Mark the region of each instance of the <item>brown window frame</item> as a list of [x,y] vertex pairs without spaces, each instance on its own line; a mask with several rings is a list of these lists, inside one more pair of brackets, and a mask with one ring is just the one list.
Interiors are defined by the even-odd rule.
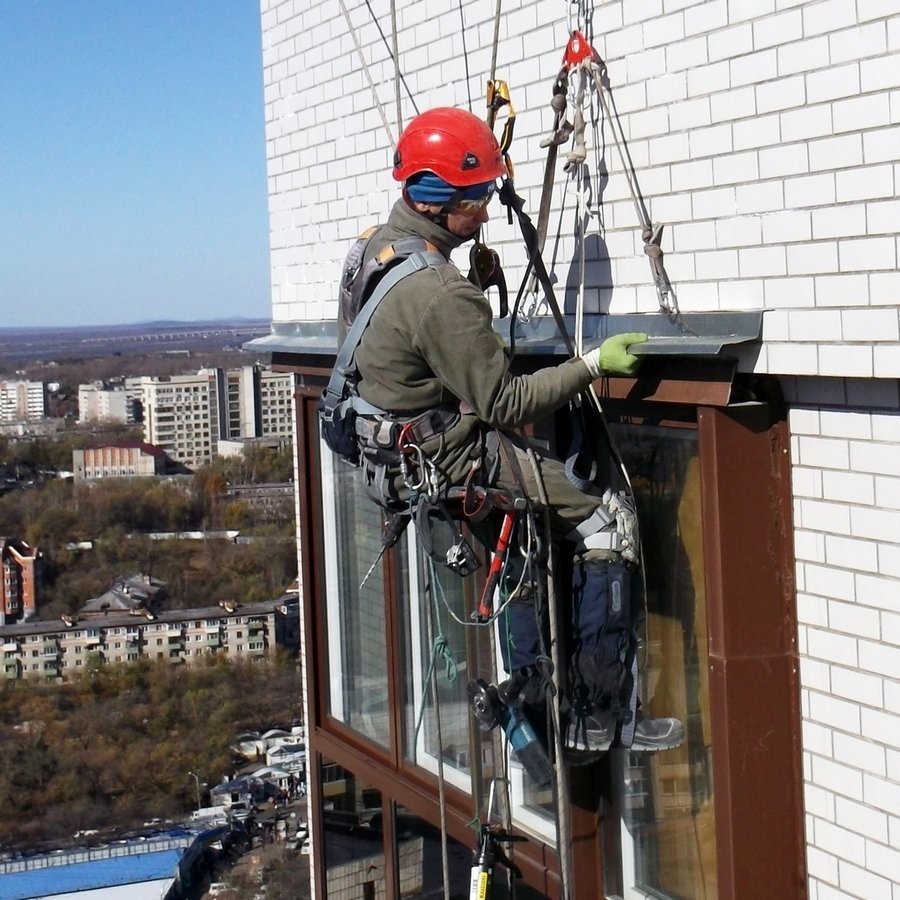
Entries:
[[[712,385],[619,385],[616,398],[606,401],[609,413],[641,418],[642,412],[672,411],[671,421],[685,428],[685,409],[698,431],[702,493],[704,573],[707,602],[710,694],[716,821],[718,896],[742,900],[756,896],[807,897],[803,820],[800,703],[791,511],[789,431],[775,383],[759,383],[773,400],[726,405],[731,391]],[[307,739],[313,761],[323,756],[355,772],[365,773],[366,781],[382,793],[386,823],[393,800],[435,825],[440,821],[436,778],[405,761],[400,740],[400,712],[394,704],[390,752],[375,746],[326,714],[324,653],[305,669],[310,712]],[[322,646],[321,602],[325,588],[317,545],[321,528],[316,519],[322,501],[316,435],[315,406],[330,369],[331,360],[304,358],[302,367],[282,359],[283,369],[300,373],[296,404],[301,535],[306,647]],[[601,831],[617,822],[617,815],[603,815],[600,797],[608,791],[609,766],[572,769],[571,790],[575,896],[594,896],[602,878]],[[552,897],[560,896],[556,852],[532,840],[516,857],[530,886]],[[470,798],[448,785],[446,812],[447,832],[457,841],[472,843]],[[395,611],[387,601],[390,684],[397,693],[400,678]],[[314,865],[317,895],[325,897],[321,832],[314,816],[313,824],[318,866]],[[312,765],[311,801],[321,809],[322,792]],[[391,829],[385,828],[385,859],[392,859]],[[388,585],[396,576],[393,565],[387,565]],[[740,518],[729,516],[729,510],[741,510]]]

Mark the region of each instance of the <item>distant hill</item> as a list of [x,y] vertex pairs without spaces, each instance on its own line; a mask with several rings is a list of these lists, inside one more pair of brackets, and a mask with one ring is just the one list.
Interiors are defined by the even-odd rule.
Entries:
[[239,346],[250,339],[270,333],[269,319],[238,319],[205,321],[160,321],[118,325],[98,325],[74,327],[0,327],[0,359],[47,360],[93,357],[140,352],[193,351],[219,349]]

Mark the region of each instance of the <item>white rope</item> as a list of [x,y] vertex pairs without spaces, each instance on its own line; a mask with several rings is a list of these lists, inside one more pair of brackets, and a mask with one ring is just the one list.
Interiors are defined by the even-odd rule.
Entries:
[[401,79],[399,56],[396,0],[391,0],[392,51],[394,63],[394,80],[397,128],[399,135],[403,130],[403,122],[400,87]]
[[[563,748],[562,727],[559,695],[554,678],[551,685],[550,698],[552,726],[556,763],[554,767],[557,808],[556,823],[558,856],[560,863],[560,876],[563,900],[572,898],[572,875],[573,865],[570,829],[570,809],[567,774],[567,768],[563,763]],[[544,511],[544,526],[548,544],[546,574],[551,651],[551,658],[555,673],[562,671],[561,647],[559,642],[555,582],[554,554],[551,539],[549,503],[543,478],[536,455],[529,445],[527,452],[538,490],[539,499]]]
[[365,75],[370,86],[375,104],[378,110],[392,149],[397,146],[384,108],[379,99],[377,89],[373,79],[356,32],[345,4],[343,0],[338,0],[342,12],[355,47]]
[[[439,693],[438,688],[436,667],[434,663],[434,617],[433,600],[430,589],[426,608],[426,623],[428,640],[432,655],[432,663],[430,667],[430,684],[435,714],[435,733],[437,744],[438,781],[441,839],[442,869],[445,900],[450,900],[449,859],[444,762]],[[434,584],[433,562],[429,576],[429,583]]]

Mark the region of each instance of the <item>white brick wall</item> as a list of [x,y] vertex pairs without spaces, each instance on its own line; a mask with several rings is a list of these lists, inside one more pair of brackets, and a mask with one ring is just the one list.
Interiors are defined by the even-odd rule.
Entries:
[[[791,406],[795,504],[810,895],[814,900],[837,897],[900,898],[900,639],[900,396],[900,274],[898,270],[900,159],[900,0],[593,0],[594,45],[605,61],[622,126],[652,218],[665,224],[663,247],[682,311],[764,309],[764,344],[754,364],[757,371],[782,377]],[[334,317],[336,277],[351,237],[385,217],[397,192],[389,173],[392,151],[375,96],[395,138],[400,130],[394,100],[394,65],[363,0],[344,0],[376,88],[371,87],[337,0],[261,0],[271,222],[273,319],[281,323]],[[461,0],[467,29],[463,43],[458,11],[437,0],[397,0],[401,70],[420,110],[439,104],[466,105],[470,90],[478,112],[491,55],[494,4]],[[539,141],[550,127],[549,93],[566,38],[566,5],[552,0],[521,0],[502,12],[497,76],[509,80],[518,114],[514,148],[518,189],[535,213],[544,171]],[[656,312],[656,301],[609,122],[603,124],[608,179],[593,201],[611,258],[611,313]],[[559,171],[551,221],[559,230],[558,272],[563,282],[573,255],[574,185]],[[520,240],[498,209],[486,237],[500,251],[510,284],[516,284],[526,263]],[[370,0],[385,34],[391,36],[388,0]],[[598,172],[601,149],[589,133],[589,167]],[[414,107],[403,90],[401,118],[408,121]],[[464,45],[471,79],[465,83]]]
[[897,442],[900,419],[897,408],[871,412],[807,403],[812,398],[799,391],[790,418],[793,441],[798,616],[800,625],[802,704],[805,717],[804,748],[811,897],[883,897],[896,900],[900,886],[900,858],[896,849],[897,765],[891,773],[888,762],[900,753],[900,631],[897,627],[898,591],[896,560],[900,558],[900,493],[896,488],[900,453]]

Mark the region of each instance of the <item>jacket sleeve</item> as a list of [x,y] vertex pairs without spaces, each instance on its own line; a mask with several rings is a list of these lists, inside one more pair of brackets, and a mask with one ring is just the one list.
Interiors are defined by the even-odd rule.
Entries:
[[585,362],[575,359],[525,375],[514,375],[510,372],[508,358],[500,340],[491,327],[491,308],[482,294],[461,277],[458,281],[448,285],[434,296],[420,319],[413,338],[416,347],[448,391],[471,406],[477,417],[491,425],[502,428],[520,427],[549,415],[590,384],[592,379]]

